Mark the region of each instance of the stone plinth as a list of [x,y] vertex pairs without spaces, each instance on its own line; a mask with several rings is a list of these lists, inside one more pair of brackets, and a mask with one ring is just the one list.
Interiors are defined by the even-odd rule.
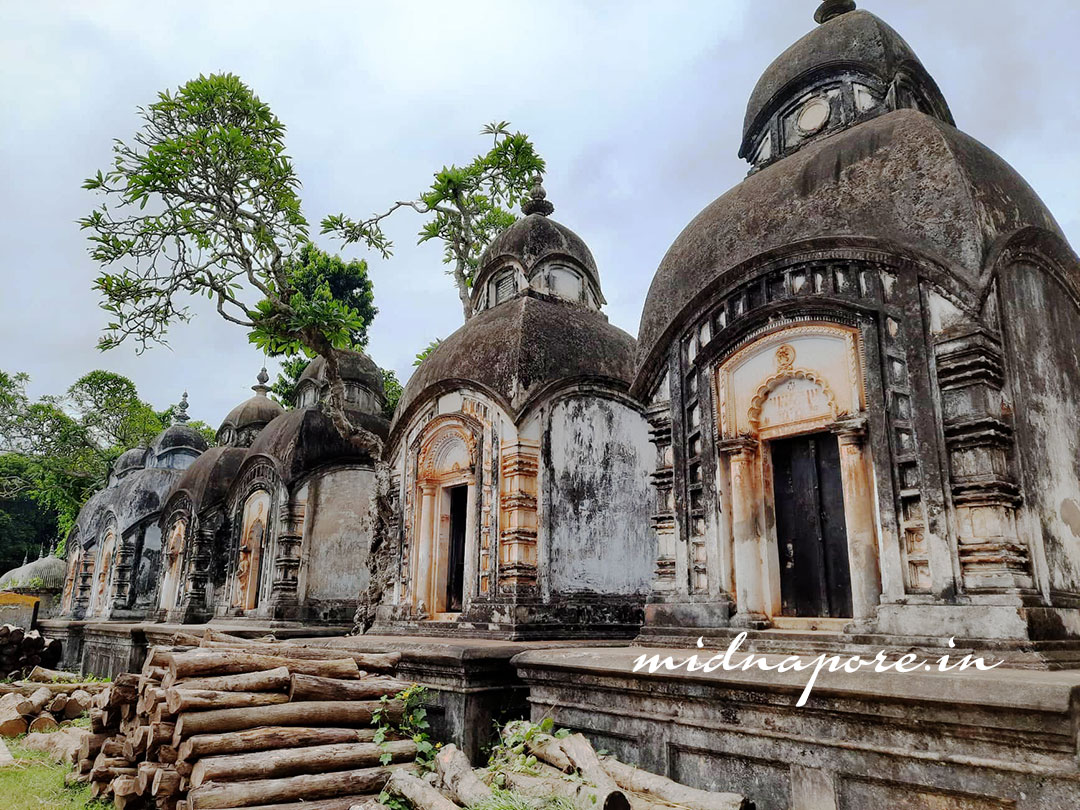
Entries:
[[962,810],[1063,810],[1080,807],[1080,766],[1076,760],[1080,719],[1080,671],[1042,672],[997,669],[989,672],[896,674],[822,673],[805,707],[795,705],[809,673],[741,672],[634,674],[632,668],[638,656],[659,653],[683,660],[688,651],[641,648],[535,650],[518,655],[513,662],[528,689],[533,720],[551,716],[557,725],[577,729],[621,759],[700,788],[742,792],[755,801],[758,810],[861,810],[890,807]]

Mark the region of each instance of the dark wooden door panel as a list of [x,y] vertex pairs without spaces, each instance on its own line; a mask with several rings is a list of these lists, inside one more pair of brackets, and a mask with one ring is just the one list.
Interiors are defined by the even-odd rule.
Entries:
[[771,442],[777,538],[779,549],[782,611],[784,615],[815,617],[851,617],[851,601],[845,520],[837,440],[832,434],[822,433]]
[[461,611],[463,602],[467,507],[467,486],[463,485],[450,489],[450,533],[447,587],[446,609],[451,612]]

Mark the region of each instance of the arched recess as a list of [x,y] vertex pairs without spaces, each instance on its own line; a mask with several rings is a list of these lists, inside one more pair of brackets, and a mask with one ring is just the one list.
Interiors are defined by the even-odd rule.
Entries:
[[482,428],[477,420],[465,414],[455,413],[436,417],[427,424],[413,445],[417,461],[414,531],[410,551],[410,598],[414,612],[421,618],[437,619],[440,615],[460,613],[475,590],[477,547],[477,465]]
[[61,614],[71,614],[78,589],[80,576],[83,565],[83,559],[84,551],[79,541],[77,531],[68,538],[68,545],[74,549],[70,554],[65,579],[61,608]]
[[100,543],[94,571],[90,610],[90,616],[102,616],[107,615],[112,594],[113,572],[117,550],[117,531],[115,525],[111,524],[106,528]]
[[178,516],[170,522],[166,539],[163,560],[164,575],[159,600],[159,607],[168,610],[179,607],[182,599],[184,574],[183,570],[185,546],[188,532],[188,519]]
[[268,490],[259,488],[252,491],[243,502],[243,508],[238,525],[240,533],[233,579],[230,606],[241,611],[257,610],[269,595],[269,571],[273,562],[270,547],[271,535],[270,530],[271,496]]

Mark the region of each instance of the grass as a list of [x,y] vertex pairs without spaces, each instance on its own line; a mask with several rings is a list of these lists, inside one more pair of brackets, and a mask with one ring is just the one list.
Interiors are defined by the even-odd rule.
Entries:
[[7,745],[17,763],[0,769],[0,807],[4,810],[110,810],[113,804],[90,800],[90,785],[65,786],[64,779],[71,766],[54,762],[45,753],[23,748],[21,737],[6,740]]

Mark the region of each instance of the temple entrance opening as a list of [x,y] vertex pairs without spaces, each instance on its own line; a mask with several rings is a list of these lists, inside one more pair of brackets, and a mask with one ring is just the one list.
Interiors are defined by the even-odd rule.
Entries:
[[449,534],[446,603],[447,612],[458,612],[462,610],[464,591],[464,573],[466,550],[466,532],[468,489],[467,485],[459,485],[448,489],[449,509]]
[[771,442],[782,610],[784,616],[852,618],[852,597],[839,449],[836,436],[826,431]]

